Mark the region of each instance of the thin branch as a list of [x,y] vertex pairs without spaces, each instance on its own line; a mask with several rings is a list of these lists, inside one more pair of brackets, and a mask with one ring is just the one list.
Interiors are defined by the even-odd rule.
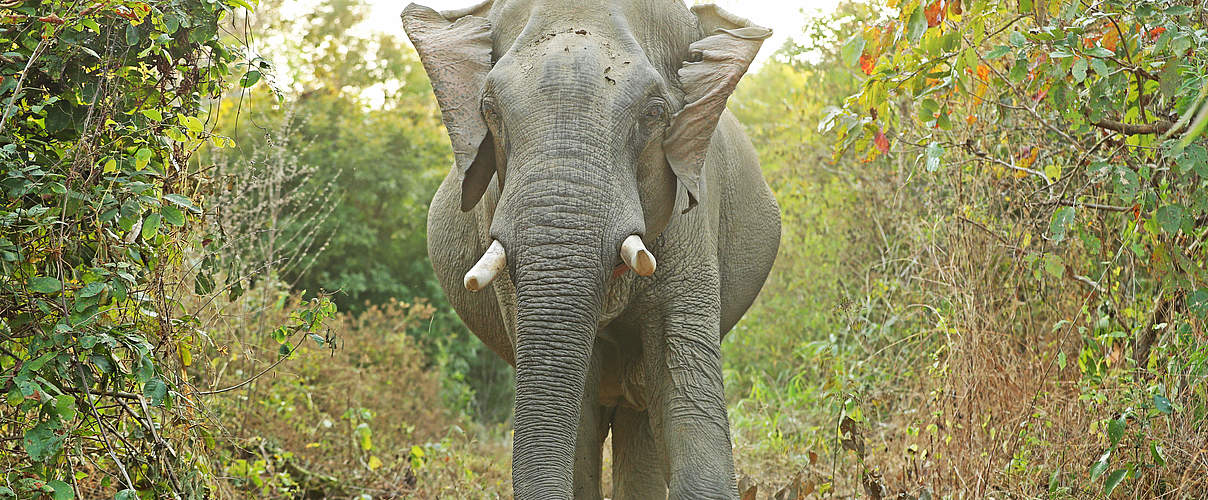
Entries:
[[1175,124],[1167,120],[1159,120],[1154,122],[1143,124],[1129,124],[1105,118],[1091,123],[1097,127],[1121,133],[1129,136],[1134,135],[1164,134],[1174,128]]
[[963,144],[969,152],[981,159],[991,161],[1007,168],[1038,176],[1045,181],[1046,185],[1053,184],[1046,174],[1040,171],[1015,165],[996,158],[983,151],[978,150],[973,147],[971,143]]
[[0,132],[2,132],[12,109],[18,96],[22,90],[25,79],[33,64],[39,57],[48,44],[48,40],[52,40],[52,38],[43,38],[35,48],[22,71],[7,105],[4,110],[2,117],[0,117]]
[[236,390],[253,382],[289,358],[300,346],[308,338],[304,334],[298,343],[299,344],[295,344],[288,354],[282,356],[276,361],[255,375],[243,381],[231,386],[221,389],[209,391],[201,391],[196,394],[204,396],[218,394]]
[[1104,211],[1115,212],[1124,212],[1133,210],[1133,207],[1129,207],[1109,205],[1093,203],[1079,202],[1071,200],[1059,199],[1061,200],[1054,200],[1042,203],[1044,205],[1059,205],[1080,208],[1086,208]]

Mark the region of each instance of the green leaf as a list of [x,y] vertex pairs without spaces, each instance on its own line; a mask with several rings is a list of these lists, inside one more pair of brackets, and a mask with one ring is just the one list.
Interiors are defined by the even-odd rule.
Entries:
[[149,240],[155,236],[163,216],[158,213],[153,213],[148,215],[144,221],[141,230],[141,237],[145,240]]
[[921,5],[914,10],[909,19],[907,27],[907,38],[912,43],[918,43],[928,28],[927,20],[924,11],[924,7]]
[[162,113],[159,109],[153,108],[141,110],[141,112],[144,116],[154,121],[158,122],[163,120]]
[[1104,61],[1101,59],[1094,59],[1090,64],[1091,68],[1101,77],[1105,77],[1109,76],[1110,72]]
[[1107,433],[1112,447],[1114,448],[1118,445],[1124,434],[1125,426],[1125,422],[1123,417],[1115,419],[1108,422]]
[[191,116],[181,116],[179,119],[181,123],[190,131],[196,134],[203,132],[204,128],[202,122],[198,118]]
[[355,430],[358,437],[359,444],[362,450],[368,451],[372,449],[372,431],[367,423],[362,422],[357,426]]
[[277,328],[273,331],[271,335],[273,339],[279,343],[283,344],[287,342],[288,338],[289,331],[287,327],[283,326]]
[[60,480],[51,480],[46,483],[54,492],[52,496],[53,500],[70,500],[74,498],[74,491],[70,484]]
[[224,2],[233,7],[241,7],[245,9],[250,12],[255,10],[251,4],[244,0],[224,0]]
[[106,285],[102,282],[93,282],[86,285],[76,292],[76,297],[92,297],[104,291]]
[[1188,15],[1194,12],[1194,11],[1191,7],[1182,5],[1177,5],[1166,8],[1163,12],[1164,14],[1170,16],[1179,16]]
[[1164,452],[1160,446],[1158,446],[1156,441],[1150,441],[1150,449],[1151,457],[1155,465],[1162,467],[1166,465],[1166,461]]
[[120,491],[115,495],[114,500],[140,500],[136,490],[130,489],[125,489]]
[[207,295],[214,291],[215,283],[213,279],[209,274],[202,272],[197,274],[195,278],[194,289],[195,294],[200,295]]
[[166,205],[161,207],[160,211],[165,221],[174,226],[183,226],[185,222],[185,218],[183,212],[175,206]]
[[945,153],[944,149],[938,142],[931,142],[926,149],[926,168],[928,172],[934,172],[938,170],[941,165],[941,161]]
[[1127,475],[1127,469],[1119,469],[1112,472],[1105,481],[1104,486],[1104,497],[1109,496],[1120,483]]
[[1027,41],[1025,36],[1021,32],[1017,31],[1012,31],[1009,36],[1009,41],[1013,46],[1018,47],[1023,47]]
[[1058,254],[1045,254],[1043,264],[1045,272],[1051,276],[1059,279],[1063,277],[1065,272],[1065,267],[1063,259]]
[[61,394],[55,398],[55,412],[63,421],[69,421],[75,418],[77,412],[76,407],[76,401],[74,397],[68,394]]
[[55,433],[51,426],[50,422],[41,422],[24,433],[22,444],[31,461],[38,462],[44,462],[54,457],[62,448],[64,436]]
[[1188,307],[1189,311],[1202,319],[1208,316],[1208,288],[1200,288],[1193,292],[1188,298]]
[[167,395],[168,389],[165,382],[158,378],[152,378],[145,383],[143,389],[144,396],[150,399],[152,405],[157,406],[161,405]]
[[985,54],[986,59],[997,59],[1003,57],[1008,54],[1011,50],[1009,46],[1002,45],[995,47]]
[[200,209],[195,206],[190,199],[178,194],[167,194],[162,197],[172,203],[193,213],[201,213]]
[[127,45],[133,46],[137,46],[141,38],[138,31],[137,27],[132,24],[127,24],[125,31],[125,36]]
[[1157,211],[1156,215],[1157,223],[1168,233],[1173,234],[1177,234],[1182,225],[1186,210],[1181,204],[1171,204],[1160,207]]
[[[1185,148],[1189,146],[1194,141],[1200,137],[1208,128],[1208,103],[1200,108],[1199,113],[1194,121],[1180,142],[1180,147]],[[1208,88],[1208,83],[1205,83],[1205,87]]]
[[239,83],[240,87],[245,88],[251,87],[261,79],[261,75],[260,71],[254,69],[250,70],[241,78]]
[[1093,463],[1090,469],[1090,481],[1094,481],[1105,472],[1109,465],[1111,452],[1109,451],[1100,456],[1100,457],[1097,461]]
[[844,63],[853,67],[857,65],[866,45],[866,41],[861,33],[857,33],[848,40],[841,49],[841,56]]
[[51,277],[31,277],[28,282],[28,287],[30,290],[35,292],[49,294],[58,292],[62,290],[62,284],[58,279]]
[[134,155],[135,161],[135,166],[136,170],[142,170],[147,166],[150,160],[152,153],[150,149],[144,147],[138,149]]
[[1011,80],[1018,83],[1023,82],[1023,79],[1028,75],[1029,67],[1029,59],[1021,57],[1016,59],[1015,63],[1009,71],[1009,76]]
[[1074,207],[1061,207],[1054,212],[1050,224],[1050,238],[1056,242],[1060,242],[1065,239],[1068,229],[1074,223],[1076,212]]
[[1073,77],[1075,82],[1080,83],[1085,80],[1087,75],[1088,65],[1085,58],[1081,58],[1075,61],[1071,69],[1071,74]]
[[1155,394],[1153,397],[1153,401],[1156,409],[1160,412],[1164,414],[1170,414],[1172,410],[1171,402],[1164,396]]
[[1051,183],[1057,182],[1061,178],[1062,168],[1059,164],[1050,164],[1044,167],[1044,172],[1045,176],[1049,181]]

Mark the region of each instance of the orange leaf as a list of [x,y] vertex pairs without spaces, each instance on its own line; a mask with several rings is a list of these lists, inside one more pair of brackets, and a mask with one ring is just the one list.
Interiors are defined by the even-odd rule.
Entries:
[[984,81],[988,81],[990,72],[990,68],[984,64],[979,64],[977,68],[977,75],[978,79]]
[[939,0],[927,6],[925,10],[925,15],[928,23],[928,27],[935,27],[941,24],[946,15],[944,7],[944,0]]
[[1083,44],[1085,48],[1093,48],[1098,41],[1102,38],[1102,34],[1094,36],[1087,36],[1083,38]]
[[878,131],[875,137],[874,141],[877,148],[882,154],[888,153],[890,148],[890,144],[888,140],[883,131]]
[[1038,156],[1040,149],[1036,147],[1027,147],[1020,149],[1018,157],[1018,164],[1024,168],[1029,168],[1034,164]]
[[1120,40],[1118,32],[1114,28],[1110,28],[1103,36],[1100,42],[1104,48],[1114,52],[1115,51]]
[[873,57],[868,54],[862,54],[859,60],[861,68],[866,75],[871,75],[875,66],[876,61]]

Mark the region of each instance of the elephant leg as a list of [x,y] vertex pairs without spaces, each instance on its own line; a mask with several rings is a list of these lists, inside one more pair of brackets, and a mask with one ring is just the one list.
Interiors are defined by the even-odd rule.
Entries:
[[576,435],[573,487],[575,500],[602,500],[601,482],[602,468],[602,452],[603,442],[607,436],[609,422],[605,413],[611,410],[599,404],[598,396],[600,363],[598,354],[593,356],[586,380],[579,422]]
[[667,474],[666,463],[660,451],[660,443],[651,430],[649,418],[646,413],[623,407],[617,407],[612,426],[613,468],[613,500],[628,500],[667,499]]
[[737,486],[735,481],[731,441],[724,394],[720,346],[720,298],[717,293],[716,274],[701,273],[694,281],[693,293],[680,296],[665,306],[657,331],[644,332],[643,344],[649,346],[646,352],[654,384],[650,407],[654,432],[665,443],[670,471],[670,499],[737,499]]

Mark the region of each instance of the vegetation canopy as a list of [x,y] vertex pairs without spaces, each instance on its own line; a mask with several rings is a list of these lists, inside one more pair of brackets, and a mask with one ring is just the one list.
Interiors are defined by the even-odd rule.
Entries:
[[[450,147],[423,67],[401,36],[362,30],[369,7],[359,0],[321,0],[296,17],[286,2],[228,0],[0,2],[0,472],[0,498],[509,498],[513,373],[461,324],[436,282],[425,249],[427,205],[451,163]],[[804,20],[804,30],[745,77],[727,103],[753,141],[783,216],[782,242],[775,267],[757,302],[721,345],[741,498],[868,497],[1193,498],[1208,490],[1208,138],[1208,6],[1196,0],[859,0]]]

